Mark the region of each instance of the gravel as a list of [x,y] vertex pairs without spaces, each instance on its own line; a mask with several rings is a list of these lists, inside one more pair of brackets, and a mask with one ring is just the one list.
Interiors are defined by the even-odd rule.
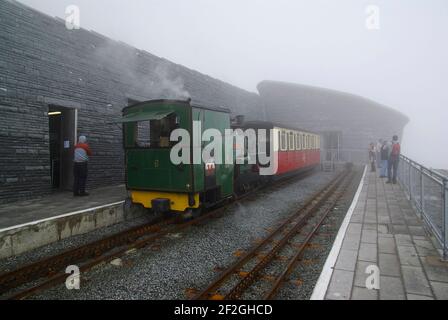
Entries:
[[[218,274],[217,270],[228,266],[237,259],[235,252],[249,249],[257,239],[261,238],[267,234],[267,230],[297,209],[305,199],[328,183],[337,173],[318,172],[301,180],[290,182],[280,188],[270,188],[229,207],[224,215],[197,226],[193,226],[178,234],[171,234],[151,246],[136,251],[121,258],[123,263],[115,265],[103,264],[82,275],[80,290],[67,290],[64,284],[37,295],[32,299],[184,299],[189,298],[188,292],[201,289],[208,285]],[[142,221],[133,221],[96,231],[92,234],[76,237],[14,259],[8,259],[7,263],[10,267],[31,258],[35,259],[50,253],[55,253],[63,248],[75,246],[130,227],[142,223]],[[318,250],[307,250],[306,255],[310,254],[309,259],[315,259],[321,262],[312,265],[314,274],[306,272],[300,273],[300,277],[313,277],[317,279],[333,240],[328,237],[318,241],[326,242],[325,257],[320,257]],[[282,299],[303,299],[309,297],[314,283],[308,288],[292,284],[292,294],[282,290]],[[342,207],[339,216],[334,223],[336,232],[345,212]]]

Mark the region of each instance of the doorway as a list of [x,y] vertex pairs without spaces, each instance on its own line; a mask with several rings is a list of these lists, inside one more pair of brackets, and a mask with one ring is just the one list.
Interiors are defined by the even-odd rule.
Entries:
[[328,161],[340,161],[341,159],[342,131],[327,131],[322,133],[322,150],[324,151],[323,160]]
[[49,124],[50,159],[51,177],[51,183],[54,190],[72,190],[73,184],[73,161],[74,145],[76,142],[77,120],[77,109],[51,105],[50,105],[48,110]]

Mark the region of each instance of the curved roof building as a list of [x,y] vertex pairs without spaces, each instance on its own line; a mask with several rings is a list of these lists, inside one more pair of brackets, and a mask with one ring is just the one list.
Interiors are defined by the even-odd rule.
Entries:
[[310,130],[320,132],[323,137],[323,148],[327,151],[324,157],[335,157],[340,160],[346,161],[361,162],[365,161],[368,155],[367,150],[370,142],[376,142],[380,139],[386,139],[390,141],[393,135],[397,134],[401,139],[405,125],[409,122],[409,118],[396,110],[362,97],[342,92],[321,88],[297,84],[273,81],[263,81],[257,86],[264,105],[266,119],[271,121],[278,122],[294,127],[299,127]]

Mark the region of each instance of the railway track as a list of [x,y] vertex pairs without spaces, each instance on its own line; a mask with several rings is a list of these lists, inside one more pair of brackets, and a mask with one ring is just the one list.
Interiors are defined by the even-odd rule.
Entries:
[[[226,205],[214,209],[193,220],[179,222],[178,218],[171,218],[156,223],[152,222],[144,225],[135,227],[93,242],[63,252],[54,256],[49,257],[0,275],[0,298],[5,299],[24,299],[42,291],[64,282],[68,276],[65,272],[65,268],[70,265],[77,265],[81,272],[85,272],[102,263],[109,262],[125,254],[131,250],[145,247],[171,233],[177,233],[193,225],[200,224],[211,218],[218,216],[235,202],[231,202]],[[279,181],[272,185],[261,187],[234,199],[240,201],[254,194],[262,189],[280,187],[297,178],[303,178],[313,173],[310,171]]]
[[[274,299],[291,274],[313,238],[352,182],[357,173],[345,171],[339,175],[327,186],[309,198],[304,205],[282,223],[251,249],[243,254],[239,259],[226,269],[210,284],[204,289],[193,297],[193,300],[234,300],[244,298],[244,294],[248,291],[264,291],[257,299]],[[269,269],[274,264],[282,271],[269,274]],[[264,290],[254,289],[261,280]]]

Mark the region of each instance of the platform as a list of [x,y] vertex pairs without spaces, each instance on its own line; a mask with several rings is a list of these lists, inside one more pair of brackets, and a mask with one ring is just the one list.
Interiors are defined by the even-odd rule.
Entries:
[[[344,300],[353,299],[371,300],[382,299],[390,300],[405,299],[448,299],[448,262],[442,262],[440,253],[435,247],[427,229],[415,212],[400,186],[387,184],[374,173],[366,172],[353,203],[341,228],[313,293],[312,299]],[[366,273],[366,268],[373,265],[379,267],[379,289],[366,289],[366,281],[370,274]]]
[[5,204],[0,206],[0,259],[17,255],[40,247],[72,236],[86,233],[97,229],[115,224],[138,216],[140,212],[124,211],[124,204],[127,193],[124,185],[119,185],[92,190],[88,197],[74,197],[71,192],[60,192],[36,199]]
[[84,197],[74,197],[72,192],[59,192],[43,197],[31,200],[22,201],[0,205],[0,230],[14,226],[28,223],[78,211],[81,211],[90,208],[97,207],[125,200],[126,194],[126,189],[124,185],[113,186],[101,188],[90,191],[90,196]]

